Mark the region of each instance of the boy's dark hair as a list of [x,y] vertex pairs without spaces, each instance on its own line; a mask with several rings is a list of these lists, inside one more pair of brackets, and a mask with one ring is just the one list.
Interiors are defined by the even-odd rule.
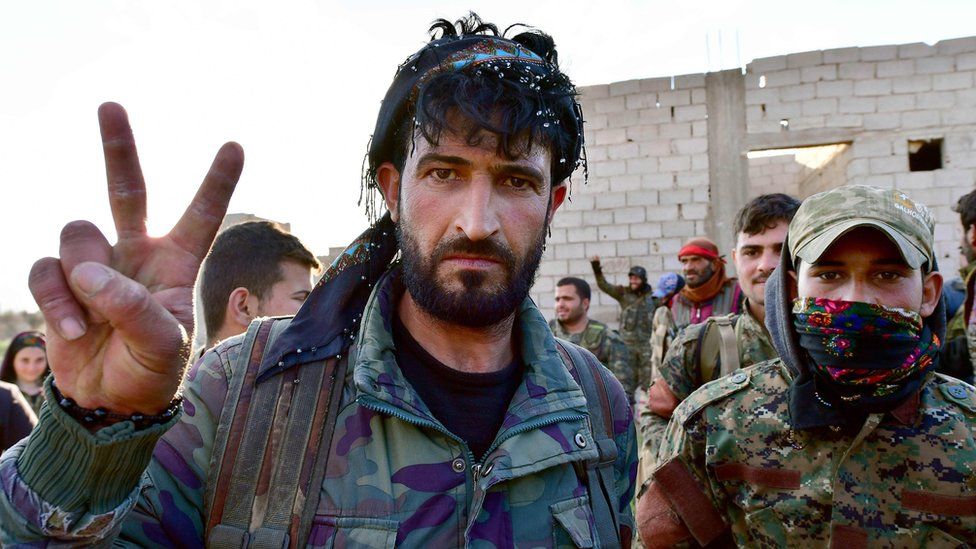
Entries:
[[960,215],[960,220],[963,227],[964,231],[968,231],[970,227],[976,224],[976,190],[960,197],[956,204],[952,209]]
[[587,300],[591,299],[591,289],[589,284],[585,280],[575,277],[564,277],[557,282],[556,286],[559,287],[570,285],[574,286],[581,300],[585,299]]
[[297,237],[285,231],[276,223],[265,221],[252,221],[231,226],[218,234],[209,253],[202,265],[200,275],[200,288],[206,332],[209,338],[218,333],[225,320],[228,297],[235,288],[243,287],[260,300],[264,298],[274,284],[282,280],[281,262],[291,261],[317,271],[322,267],[313,253],[306,248]]
[[[485,130],[498,136],[498,153],[511,159],[526,154],[534,144],[545,146],[551,153],[550,173],[553,185],[567,179],[579,165],[585,166],[582,113],[576,100],[577,92],[569,78],[560,71],[554,41],[549,35],[522,25],[513,25],[501,33],[494,24],[483,22],[475,13],[453,23],[440,18],[429,28],[432,41],[401,65],[382,105],[368,151],[364,180],[366,190],[376,190],[376,171],[383,162],[392,162],[401,172],[418,133],[432,143],[437,143],[444,130],[462,132],[471,144],[476,143],[478,131]],[[478,48],[510,52],[511,56],[494,57],[495,61],[466,61],[460,69],[453,68],[449,62]],[[372,193],[367,199],[367,213],[376,217]],[[462,127],[453,127],[451,117],[459,113],[461,120]],[[515,27],[524,31],[509,37],[504,36]]]
[[788,195],[781,193],[774,193],[761,195],[748,202],[737,214],[734,221],[734,235],[741,233],[752,235],[761,233],[776,226],[777,222],[784,221],[789,225],[800,205],[800,201]]

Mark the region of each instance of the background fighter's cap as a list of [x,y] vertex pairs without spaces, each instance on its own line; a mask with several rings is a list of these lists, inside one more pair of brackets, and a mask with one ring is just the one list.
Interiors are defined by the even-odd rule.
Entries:
[[652,294],[653,297],[661,298],[669,294],[679,291],[684,285],[684,281],[682,277],[676,273],[670,272],[662,275],[658,280],[657,285]]
[[884,232],[898,247],[907,264],[913,268],[932,269],[935,264],[933,247],[934,233],[933,217],[927,207],[914,201],[901,191],[861,185],[841,187],[814,195],[804,200],[789,227],[788,239],[794,263],[798,257],[811,264],[816,262],[828,247],[840,237],[856,227],[869,226]]
[[647,272],[643,267],[639,266],[632,266],[628,273],[628,276],[636,276],[640,278],[645,282],[647,281]]

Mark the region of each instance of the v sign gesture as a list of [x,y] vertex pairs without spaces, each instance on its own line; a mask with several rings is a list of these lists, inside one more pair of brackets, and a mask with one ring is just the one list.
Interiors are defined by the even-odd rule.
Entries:
[[193,325],[193,286],[201,262],[207,253],[222,220],[243,167],[243,150],[235,143],[223,144],[200,188],[179,221],[165,237],[153,238],[146,233],[146,190],[132,133],[125,110],[119,104],[105,103],[98,110],[103,145],[110,205],[119,238],[114,247],[90,221],[74,221],[62,228],[59,259],[45,258],[35,262],[30,274],[29,287],[51,331],[46,344],[50,366],[62,393],[86,408],[103,408],[118,414],[155,414],[165,409],[178,391],[187,362]]

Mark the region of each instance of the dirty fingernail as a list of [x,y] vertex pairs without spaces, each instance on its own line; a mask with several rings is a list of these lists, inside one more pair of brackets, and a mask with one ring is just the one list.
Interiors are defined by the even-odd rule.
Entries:
[[61,320],[59,323],[59,330],[63,338],[70,341],[77,339],[84,335],[86,330],[84,324],[76,318],[70,317]]
[[76,286],[90,297],[102,290],[108,282],[113,276],[111,272],[101,264],[88,262],[81,264],[74,269],[71,276]]

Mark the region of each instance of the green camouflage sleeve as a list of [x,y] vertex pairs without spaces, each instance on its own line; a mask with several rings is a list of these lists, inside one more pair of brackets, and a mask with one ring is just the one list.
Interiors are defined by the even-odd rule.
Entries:
[[652,412],[647,406],[643,406],[638,416],[638,426],[640,434],[641,447],[639,456],[642,473],[638,479],[638,487],[643,486],[657,462],[657,455],[661,441],[665,435],[670,420]]
[[603,274],[601,266],[599,262],[590,262],[599,288],[619,302],[623,297],[625,289],[623,286],[616,286],[609,283]]
[[184,383],[184,414],[170,423],[135,432],[130,421],[118,424],[90,434],[57,406],[44,406],[40,425],[33,434],[0,457],[0,544],[5,546],[55,540],[78,545],[109,544],[140,547],[200,546],[203,538],[203,501],[215,431],[226,393],[230,369],[242,338],[234,338],[205,354],[190,370]]
[[661,366],[659,374],[680,402],[685,399],[700,385],[700,375],[695,359],[695,347],[703,329],[706,324],[688,325],[681,330],[670,344]]
[[621,383],[629,399],[633,400],[638,378],[631,351],[620,337],[608,329],[605,332],[606,336],[603,344],[608,346],[608,354],[609,360],[607,365]]

